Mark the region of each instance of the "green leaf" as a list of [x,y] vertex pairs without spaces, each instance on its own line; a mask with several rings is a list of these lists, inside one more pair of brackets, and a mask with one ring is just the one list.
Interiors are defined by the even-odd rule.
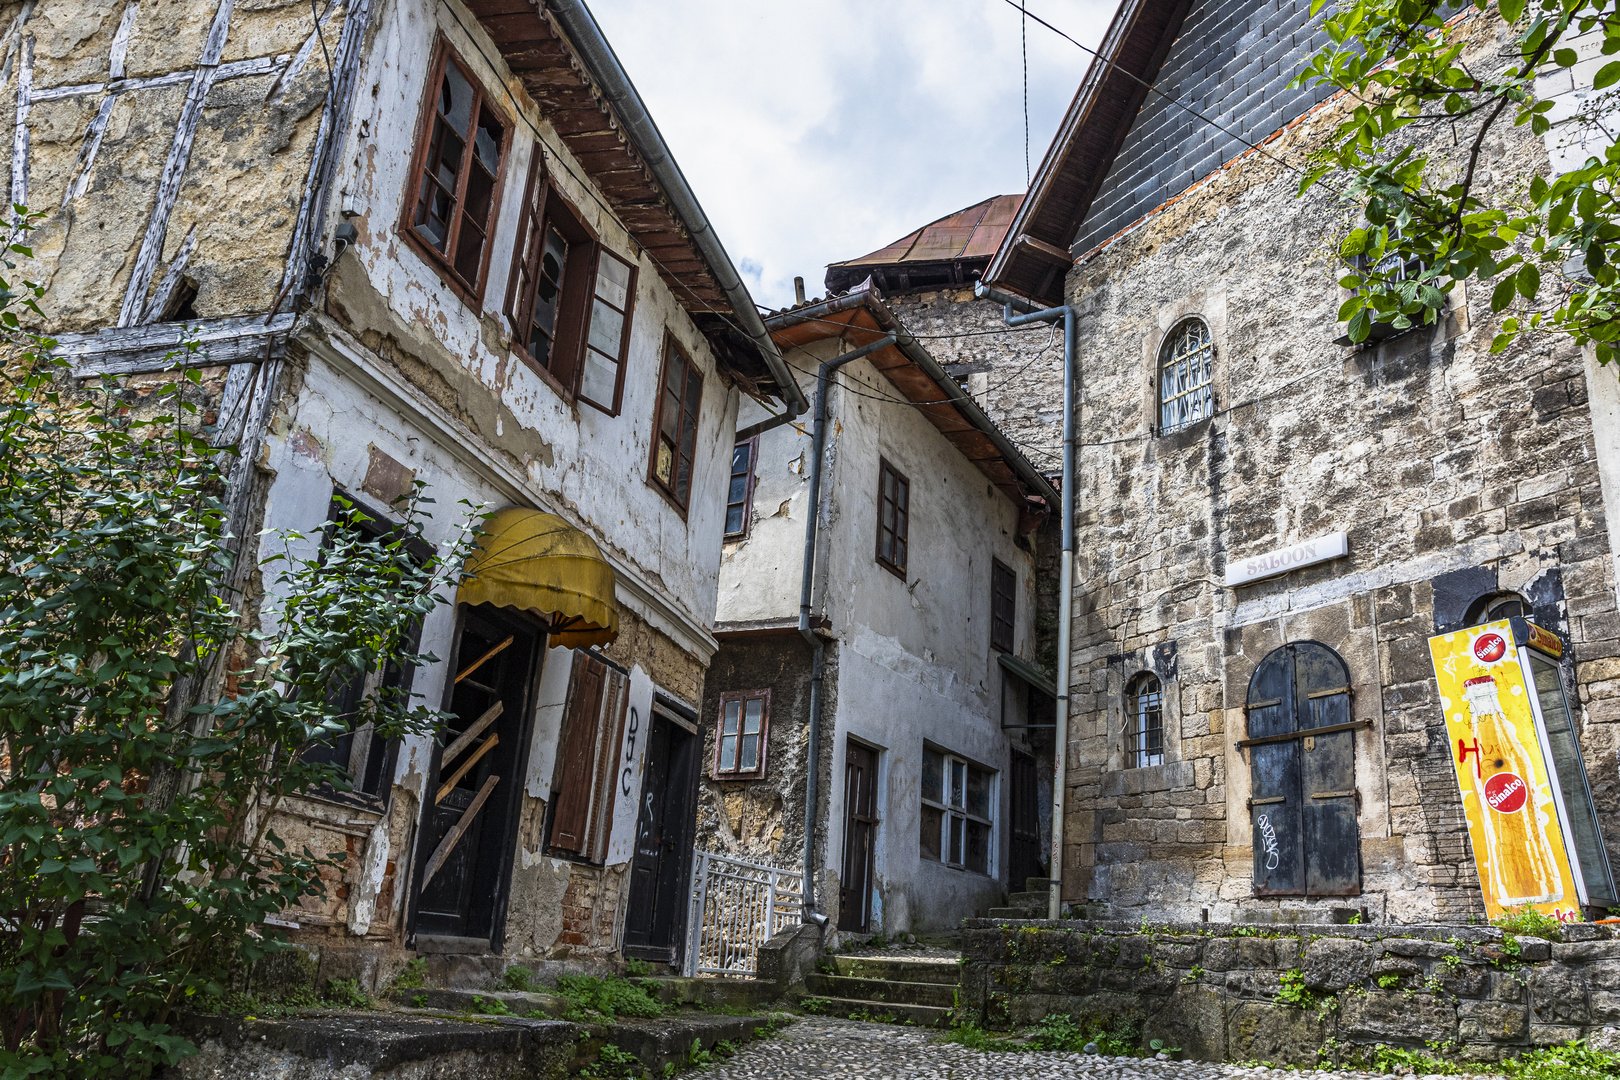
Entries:
[[1540,284],[1540,270],[1533,264],[1527,263],[1519,269],[1517,276],[1517,285],[1519,293],[1527,299],[1533,300],[1538,292]]
[[1492,294],[1491,303],[1491,310],[1493,314],[1502,311],[1512,303],[1516,292],[1516,274],[1506,278],[1498,283]]
[[1601,68],[1593,79],[1593,88],[1597,90],[1604,89],[1620,80],[1620,61],[1612,61]]
[[1578,55],[1575,50],[1564,48],[1555,50],[1553,54],[1554,62],[1561,67],[1573,67],[1578,61]]
[[1515,22],[1522,16],[1525,6],[1526,0],[1499,0],[1498,9],[1503,19],[1510,24]]

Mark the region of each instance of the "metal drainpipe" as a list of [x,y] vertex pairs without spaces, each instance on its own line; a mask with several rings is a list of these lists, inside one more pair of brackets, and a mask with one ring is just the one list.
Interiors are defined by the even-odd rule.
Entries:
[[[819,525],[819,495],[822,462],[826,440],[827,394],[834,372],[848,363],[894,344],[897,336],[889,334],[871,343],[823,362],[819,365],[813,409],[812,455],[798,630],[812,648],[804,831],[803,906],[807,917],[815,918],[815,829],[819,791],[819,752],[822,687],[825,642],[811,630],[810,622],[813,593],[815,551]],[[825,922],[824,915],[814,921]]]
[[[975,286],[975,296],[1002,303],[1005,324],[1012,327],[1063,319],[1064,336],[1064,378],[1061,519],[1062,549],[1060,576],[1060,616],[1056,684],[1057,691],[1053,796],[1051,864],[1048,917],[1055,920],[1061,916],[1063,857],[1063,816],[1065,800],[1071,632],[1072,628],[1074,559],[1075,458],[1079,384],[1080,375],[1075,354],[1075,311],[1068,305],[1035,310],[1026,302],[978,282]],[[1024,309],[1027,313],[1014,316],[1014,308]]]

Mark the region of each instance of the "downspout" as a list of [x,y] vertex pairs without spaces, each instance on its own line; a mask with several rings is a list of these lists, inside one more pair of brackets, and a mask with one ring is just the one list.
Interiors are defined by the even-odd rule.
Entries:
[[803,902],[804,916],[824,925],[826,917],[817,913],[815,898],[815,830],[819,793],[819,747],[825,642],[810,627],[814,580],[814,563],[819,524],[819,496],[822,462],[826,442],[827,394],[834,372],[850,362],[895,344],[897,336],[889,334],[873,342],[823,362],[819,365],[813,408],[812,452],[798,630],[812,648],[804,824]]
[[[1030,311],[1030,304],[980,282],[975,284],[975,296],[1003,304],[1004,323],[1011,328],[1036,323],[1050,323],[1062,318],[1064,333],[1064,375],[1061,510],[1062,553],[1060,575],[1060,615],[1056,680],[1056,718],[1049,903],[1048,918],[1056,920],[1061,916],[1064,815],[1067,762],[1067,738],[1073,603],[1074,549],[1075,463],[1079,373],[1076,357],[1075,310],[1069,305]],[[1014,308],[1024,309],[1025,314],[1014,315]]]

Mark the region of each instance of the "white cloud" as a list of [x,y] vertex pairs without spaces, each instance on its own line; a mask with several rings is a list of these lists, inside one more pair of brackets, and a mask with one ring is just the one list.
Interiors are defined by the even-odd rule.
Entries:
[[[594,0],[591,7],[757,301],[772,308],[792,303],[792,277],[802,275],[812,296],[821,291],[825,264],[872,251],[927,222],[992,195],[1025,189],[1020,13],[1002,0],[823,0],[815,3],[746,0]],[[1028,26],[1031,167],[1037,167],[1091,57],[1032,20]],[[1035,0],[1030,9],[1089,46],[1097,45],[1115,8],[1115,0]]]

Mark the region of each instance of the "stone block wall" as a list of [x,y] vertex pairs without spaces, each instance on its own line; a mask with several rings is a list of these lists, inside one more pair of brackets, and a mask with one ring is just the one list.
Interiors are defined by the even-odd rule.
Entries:
[[973,919],[964,926],[960,1018],[1001,1030],[1033,1025],[1056,1012],[1086,1026],[1135,1025],[1143,1041],[1161,1039],[1191,1058],[1334,1066],[1370,1065],[1377,1045],[1417,1048],[1451,1060],[1489,1064],[1534,1048],[1584,1038],[1599,1047],[1620,1046],[1620,938],[1613,926],[1569,925],[1560,944],[1481,926],[1337,926],[1279,932],[1276,926],[1186,923],[1155,926],[1117,922],[999,922]]
[[[1109,900],[1113,915],[1214,919],[1329,918],[1332,906],[1364,906],[1387,920],[1461,922],[1483,911],[1425,639],[1460,625],[1469,604],[1498,592],[1518,592],[1566,643],[1566,678],[1600,818],[1620,811],[1620,619],[1582,357],[1567,338],[1529,334],[1502,355],[1488,352],[1495,327],[1486,287],[1456,288],[1442,322],[1363,348],[1339,344],[1340,265],[1329,241],[1358,220],[1358,209],[1323,189],[1296,199],[1297,175],[1278,162],[1301,161],[1346,107],[1336,100],[1294,123],[1258,153],[1238,158],[1069,274],[1066,296],[1078,308],[1083,387],[1065,889],[1068,900]],[[1261,659],[1285,643],[1312,640],[1328,645],[1349,667],[1354,735],[1361,877],[1359,898],[1254,897],[1249,761],[1242,749],[1249,681]],[[1158,432],[1158,357],[1163,340],[1185,317],[1206,322],[1213,342],[1213,416],[1173,433]],[[1349,556],[1231,589],[1224,584],[1228,563],[1342,529]],[[1127,684],[1141,671],[1157,675],[1164,690],[1165,764],[1137,769],[1127,753]],[[1494,184],[1547,171],[1546,147],[1528,132],[1512,128],[1487,145]],[[1505,28],[1491,17],[1463,23],[1471,56],[1489,66]],[[1611,859],[1620,865],[1620,832],[1608,833]]]

